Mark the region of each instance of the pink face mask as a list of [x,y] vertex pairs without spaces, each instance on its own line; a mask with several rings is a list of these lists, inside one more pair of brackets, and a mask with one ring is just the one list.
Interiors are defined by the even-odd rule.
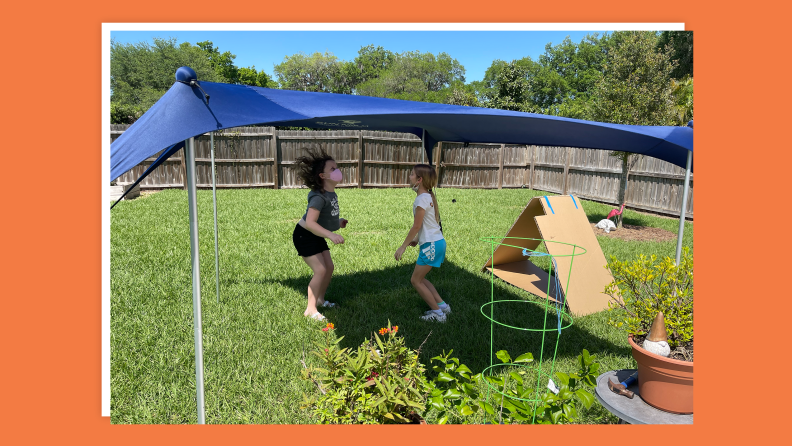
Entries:
[[330,179],[335,182],[338,183],[342,182],[343,177],[342,173],[339,169],[333,170],[330,175]]

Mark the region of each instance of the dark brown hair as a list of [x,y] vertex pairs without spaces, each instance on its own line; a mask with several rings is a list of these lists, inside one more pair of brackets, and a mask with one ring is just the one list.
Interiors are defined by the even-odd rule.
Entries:
[[327,161],[335,161],[320,145],[318,148],[303,148],[308,154],[296,158],[295,168],[298,176],[303,182],[308,187],[312,190],[319,192],[324,193],[323,181],[319,174],[323,172],[326,165]]

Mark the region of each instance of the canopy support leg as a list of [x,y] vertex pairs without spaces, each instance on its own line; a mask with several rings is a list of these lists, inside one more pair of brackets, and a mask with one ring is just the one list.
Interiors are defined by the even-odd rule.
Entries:
[[214,132],[210,132],[210,138],[211,166],[213,193],[214,217],[214,226],[215,248],[215,259],[216,281],[216,289],[217,303],[220,303],[219,269],[219,259],[218,236],[217,200],[216,191],[215,165],[214,146]]
[[691,170],[693,151],[688,151],[686,167],[686,171],[684,183],[681,214],[680,218],[676,254],[676,265],[679,265],[681,257],[685,217],[687,205],[689,189],[689,182]]
[[196,389],[198,424],[205,424],[204,385],[203,368],[202,330],[200,288],[200,268],[199,255],[197,206],[194,138],[190,138],[185,145],[185,153],[189,215],[192,277],[193,312],[196,377]]

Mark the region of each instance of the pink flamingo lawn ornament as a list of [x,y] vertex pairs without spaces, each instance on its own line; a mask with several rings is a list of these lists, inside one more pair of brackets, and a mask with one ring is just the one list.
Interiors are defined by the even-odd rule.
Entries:
[[621,207],[619,210],[615,209],[611,210],[607,216],[606,219],[610,220],[613,217],[617,215],[621,215],[625,206],[625,204],[624,202],[621,206]]

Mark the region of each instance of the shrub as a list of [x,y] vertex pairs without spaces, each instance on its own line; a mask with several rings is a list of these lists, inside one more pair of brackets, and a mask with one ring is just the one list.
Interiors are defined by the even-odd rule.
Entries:
[[644,254],[632,262],[620,262],[613,256],[607,266],[614,279],[604,290],[611,298],[609,310],[620,308],[625,311],[614,318],[609,319],[609,324],[625,330],[628,334],[641,335],[647,334],[654,319],[659,311],[663,312],[666,328],[669,335],[668,342],[672,349],[693,339],[693,258],[686,246],[678,266],[669,256],[657,262],[655,254],[648,258]]
[[429,386],[424,376],[424,367],[418,360],[418,352],[407,348],[402,337],[398,335],[398,326],[391,326],[390,321],[387,328],[382,328],[354,351],[337,346],[343,337],[333,340],[329,334],[335,327],[329,323],[323,330],[325,334],[324,343],[316,342],[317,349],[313,352],[323,362],[323,367],[307,368],[303,371],[304,377],[316,383],[322,393],[320,397],[304,396],[303,408],[310,408],[321,424],[373,424],[418,423],[425,408],[424,402],[429,391]]

